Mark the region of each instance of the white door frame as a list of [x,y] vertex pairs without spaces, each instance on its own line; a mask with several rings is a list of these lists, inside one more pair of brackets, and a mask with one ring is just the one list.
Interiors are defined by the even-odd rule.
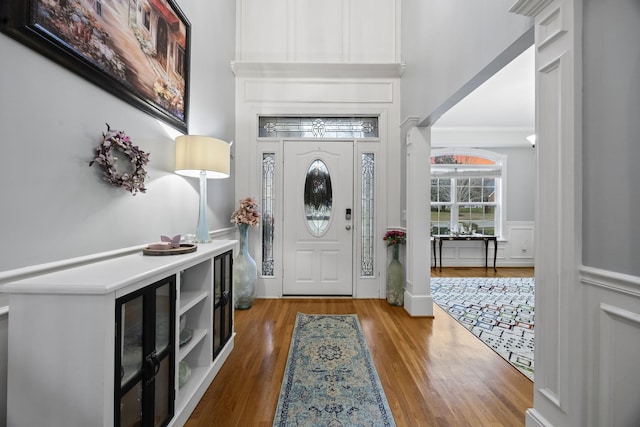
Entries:
[[[386,113],[368,110],[348,113],[356,115],[379,115],[380,138],[355,139],[354,160],[354,180],[353,231],[354,265],[359,266],[362,255],[360,218],[362,209],[357,196],[362,189],[362,177],[360,173],[360,163],[363,153],[372,153],[375,157],[376,166],[375,173],[375,202],[374,233],[375,238],[374,275],[362,277],[357,268],[353,268],[353,298],[386,298],[385,277],[387,258],[387,251],[382,238],[387,225],[386,162],[386,148],[383,142],[387,131]],[[255,146],[255,170],[252,187],[256,189],[253,194],[260,203],[262,184],[262,161],[264,153],[273,153],[276,158],[275,172],[276,178],[275,186],[276,200],[274,215],[276,219],[274,241],[274,276],[261,276],[262,250],[261,228],[251,230],[252,235],[250,243],[258,266],[258,295],[265,297],[278,298],[282,297],[283,249],[282,245],[283,190],[283,159],[285,138],[259,139],[254,130]],[[256,122],[259,115],[282,116],[292,116],[286,112],[260,112],[256,111],[254,115]],[[318,116],[343,115],[345,113],[332,111],[317,114]],[[257,129],[257,123],[253,123],[253,129]]]

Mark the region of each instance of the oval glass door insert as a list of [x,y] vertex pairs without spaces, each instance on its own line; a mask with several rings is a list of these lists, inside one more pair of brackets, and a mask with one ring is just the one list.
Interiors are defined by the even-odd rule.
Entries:
[[306,174],[304,190],[304,209],[307,225],[312,234],[316,236],[320,236],[325,233],[329,225],[332,212],[332,191],[331,178],[326,164],[321,159],[316,159],[311,164]]

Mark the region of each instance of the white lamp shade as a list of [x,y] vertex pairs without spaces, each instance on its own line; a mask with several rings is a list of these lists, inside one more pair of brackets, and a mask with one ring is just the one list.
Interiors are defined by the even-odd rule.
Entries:
[[191,177],[198,177],[201,171],[206,172],[207,178],[226,178],[230,176],[230,148],[228,143],[222,140],[206,136],[190,135],[183,135],[177,137],[175,141],[176,147],[176,157],[175,172],[178,174]]

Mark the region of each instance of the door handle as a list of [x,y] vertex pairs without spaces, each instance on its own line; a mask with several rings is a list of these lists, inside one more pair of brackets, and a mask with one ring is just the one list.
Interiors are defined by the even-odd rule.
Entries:
[[351,230],[351,225],[346,225],[345,229],[347,230]]
[[160,361],[155,351],[152,352],[152,353],[146,356],[144,366],[144,375],[146,379],[150,379],[156,375],[159,371],[160,367]]

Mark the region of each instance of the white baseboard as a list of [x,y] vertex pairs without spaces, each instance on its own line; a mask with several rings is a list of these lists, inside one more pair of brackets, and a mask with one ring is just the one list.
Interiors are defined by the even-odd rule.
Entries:
[[433,317],[433,299],[431,295],[412,295],[405,290],[404,297],[404,307],[407,312],[413,317]]

